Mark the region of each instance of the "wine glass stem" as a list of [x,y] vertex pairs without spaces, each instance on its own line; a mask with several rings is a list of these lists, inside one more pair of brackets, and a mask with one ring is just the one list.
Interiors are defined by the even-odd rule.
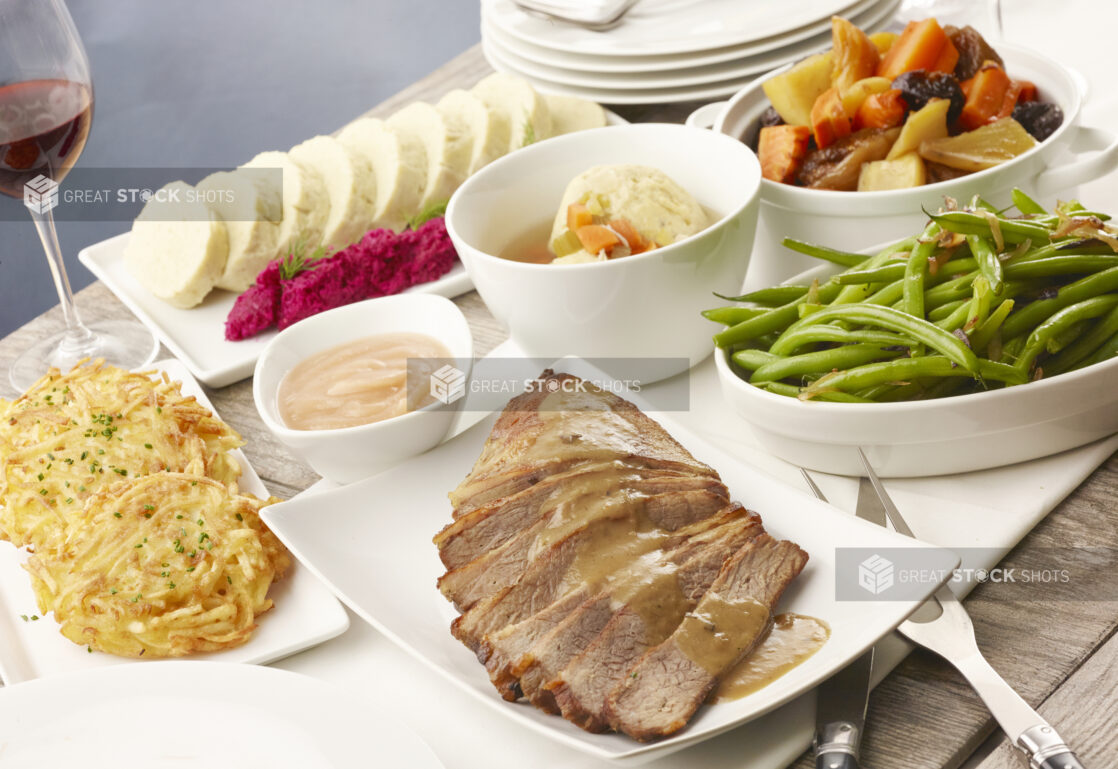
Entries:
[[87,345],[93,334],[81,321],[73,297],[55,227],[52,211],[41,213],[31,210],[31,215],[43,246],[59,298],[66,326],[60,346],[63,351],[79,349]]

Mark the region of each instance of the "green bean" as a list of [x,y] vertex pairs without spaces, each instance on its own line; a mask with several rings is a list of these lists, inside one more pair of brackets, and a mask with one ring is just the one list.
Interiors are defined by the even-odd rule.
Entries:
[[[826,389],[836,389],[844,391],[855,391],[878,384],[892,382],[905,382],[920,377],[974,377],[975,375],[943,356],[926,356],[915,358],[901,358],[895,360],[871,363],[824,376],[805,389],[805,396]],[[981,378],[1013,384],[1022,384],[1028,381],[1026,375],[1015,367],[982,359],[977,362],[975,373]]]
[[915,344],[915,341],[901,334],[870,329],[859,329],[851,330],[827,324],[806,325],[795,332],[791,331],[784,334],[771,346],[769,351],[777,355],[784,356],[792,355],[804,345],[821,342],[852,343],[865,343],[886,346],[901,346],[908,347]]
[[952,312],[934,323],[937,327],[953,333],[956,329],[961,329],[966,323],[971,310],[969,301],[964,301],[952,311]]
[[1081,368],[1085,366],[1103,362],[1118,356],[1118,332],[1109,339],[1089,358],[1077,365],[1075,369]]
[[986,278],[980,275],[973,283],[973,296],[964,328],[967,331],[974,329],[988,318],[990,307],[992,290]]
[[[726,347],[743,343],[771,332],[784,330],[798,319],[798,305],[805,302],[806,296],[768,311],[763,315],[745,320],[716,334],[713,341],[720,347]],[[838,285],[828,283],[821,287],[818,292],[820,301],[827,302],[832,301],[841,289]]]
[[784,247],[803,254],[849,267],[857,266],[871,257],[871,255],[841,251],[823,246],[808,243],[791,238],[786,238],[781,242]]
[[702,311],[702,315],[709,320],[729,326],[763,315],[766,311],[764,308],[727,306],[728,307],[714,308]]
[[979,270],[988,282],[990,289],[996,294],[1001,295],[1003,288],[1003,268],[992,243],[987,239],[978,235],[970,234],[965,237],[969,247],[977,262]]
[[1041,247],[1029,249],[1026,253],[1013,257],[1007,262],[1006,266],[1021,261],[1028,261],[1056,256],[1089,255],[1114,255],[1115,251],[1112,247],[1100,241],[1086,240],[1079,238],[1061,240]]
[[1003,327],[1003,337],[1010,339],[1026,332],[1059,310],[1094,296],[1118,290],[1118,266],[1094,274],[1062,287],[1055,297],[1035,301],[1012,314],[1007,318]]
[[1025,346],[1014,365],[1023,371],[1028,371],[1039,353],[1045,349],[1047,343],[1064,330],[1084,320],[1095,318],[1108,313],[1118,306],[1118,295],[1094,296],[1066,307],[1054,313],[1032,331],[1027,338]]
[[1095,272],[1118,266],[1118,255],[1069,255],[1010,262],[1005,267],[1005,274],[1010,277],[1021,278],[1045,277],[1081,273]]
[[925,307],[930,310],[953,301],[969,298],[974,278],[978,276],[978,272],[976,271],[958,277],[940,284],[928,290],[924,296]]
[[970,299],[959,299],[938,306],[928,312],[928,320],[935,322],[945,319],[962,306],[970,303]]
[[738,296],[726,296],[715,292],[714,295],[727,301],[740,302],[750,302],[770,306],[778,306],[793,301],[806,294],[810,290],[810,286],[784,284],[777,286],[761,289]]
[[860,304],[828,307],[799,320],[784,332],[808,325],[835,320],[847,321],[880,327],[908,335],[916,341],[927,345],[970,372],[976,371],[978,361],[967,345],[955,336],[921,318],[916,318],[894,308],[875,305]]
[[731,357],[732,361],[738,365],[751,371],[755,370],[765,364],[779,358],[768,351],[751,348],[736,351]]
[[[819,400],[855,403],[868,403],[873,401],[855,395],[838,391],[822,393],[815,399]],[[798,398],[802,390],[797,386],[776,382],[767,382],[758,386],[772,392],[794,398]]]
[[887,285],[865,299],[865,304],[891,305],[902,297],[903,289],[903,278],[895,281]]
[[832,281],[843,285],[876,283],[881,282],[891,282],[902,279],[904,275],[906,262],[898,261],[873,269],[861,270],[842,273],[831,278]]
[[835,369],[842,369],[876,360],[896,358],[902,351],[885,349],[878,345],[854,344],[787,357],[783,357],[769,362],[756,369],[749,381],[753,383],[775,381],[808,374],[829,372]]
[[925,315],[924,298],[924,282],[928,267],[928,260],[935,252],[937,245],[937,238],[942,229],[939,224],[932,222],[925,229],[917,243],[910,253],[905,269],[902,298],[902,309],[914,317],[923,319]]
[[[925,211],[932,220],[946,230],[963,234],[974,234],[994,238],[991,222],[981,214],[963,211],[951,211],[938,214],[931,214]],[[1043,226],[1024,220],[1015,220],[996,217],[997,225],[1004,242],[1014,244],[1020,243],[1026,240],[1049,242],[1051,233]]]
[[1024,215],[1046,215],[1049,213],[1040,204],[1029,196],[1019,188],[1014,188],[1011,192],[1011,198],[1015,207]]
[[970,334],[970,346],[977,353],[985,351],[994,335],[999,331],[1005,319],[1013,309],[1015,302],[1011,299],[1005,299],[987,318],[984,322],[980,323]]
[[1118,307],[1098,321],[1095,325],[1072,344],[1066,347],[1055,357],[1045,362],[1045,368],[1047,375],[1053,375],[1071,370],[1082,361],[1090,358],[1110,338],[1118,333]]

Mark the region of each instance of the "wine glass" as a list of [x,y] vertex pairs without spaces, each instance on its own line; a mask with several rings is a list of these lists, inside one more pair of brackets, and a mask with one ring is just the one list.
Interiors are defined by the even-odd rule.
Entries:
[[985,36],[996,41],[1003,39],[1003,20],[1000,0],[903,0],[894,20],[902,24],[908,21],[934,17],[943,25],[952,24],[958,26],[971,25]]
[[100,358],[123,368],[135,368],[153,361],[159,344],[146,328],[132,320],[83,324],[75,306],[53,220],[52,209],[58,200],[58,187],[81,154],[89,134],[93,111],[93,91],[87,55],[63,0],[0,0],[0,193],[23,199],[37,228],[58,294],[67,329],[62,333],[32,346],[18,357],[9,371],[10,382],[19,392],[27,389],[53,366],[66,371],[85,357]]

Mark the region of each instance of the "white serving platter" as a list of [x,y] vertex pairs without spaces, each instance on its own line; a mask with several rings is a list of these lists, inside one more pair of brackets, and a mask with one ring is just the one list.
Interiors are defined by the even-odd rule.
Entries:
[[[6,542],[0,542],[0,678],[7,685],[68,672],[123,664],[150,665],[153,661],[118,657],[79,646],[62,636],[56,623],[50,615],[40,617],[28,573],[21,567],[29,555]],[[191,655],[188,659],[207,659],[228,662],[261,664],[277,660],[335,637],[349,627],[348,615],[329,590],[311,571],[295,561],[286,576],[268,591],[275,607],[258,618],[258,627],[248,642],[238,647],[218,652]],[[182,394],[195,396],[202,405],[214,411],[202,389],[181,363],[170,359],[153,363],[151,368],[164,371],[174,380],[182,382]],[[241,451],[231,452],[243,470],[238,486],[245,492],[266,499],[268,491]]]
[[[188,309],[175,308],[150,294],[132,277],[125,264],[123,254],[131,233],[124,233],[84,248],[79,253],[79,260],[120,299],[199,380],[211,387],[222,387],[251,376],[256,360],[266,345],[278,332],[274,329],[245,340],[233,342],[226,340],[224,334],[225,320],[239,294],[216,289],[198,306]],[[409,288],[407,292],[430,293],[451,298],[472,290],[472,284],[461,263],[456,261],[451,271],[437,280]]]
[[[892,630],[918,605],[918,601],[835,601],[835,549],[844,547],[895,548],[928,547],[849,516],[722,452],[663,414],[650,413],[686,448],[719,471],[735,499],[760,513],[772,535],[797,541],[812,557],[804,572],[788,590],[778,610],[812,615],[829,623],[831,639],[818,653],[771,685],[736,702],[703,708],[679,736],[645,746],[620,735],[594,735],[522,703],[511,704],[500,699],[473,654],[451,637],[448,626],[456,613],[434,586],[443,569],[430,537],[451,519],[446,493],[461,481],[480,452],[495,417],[490,416],[439,447],[392,470],[351,485],[324,492],[304,494],[263,511],[265,521],[302,563],[322,578],[349,607],[402,648],[457,685],[517,724],[598,758],[628,763],[645,762],[710,738],[771,711],[822,681]],[[929,551],[933,569],[951,570],[959,559],[947,549]],[[573,361],[562,369],[586,375],[590,368]]]
[[0,754],[6,769],[79,766],[89,769],[178,769],[185,766],[212,769],[348,769],[354,766],[441,769],[442,764],[426,744],[393,714],[350,691],[303,675],[275,669],[204,662],[162,661],[143,666],[84,671],[14,686],[0,694]]

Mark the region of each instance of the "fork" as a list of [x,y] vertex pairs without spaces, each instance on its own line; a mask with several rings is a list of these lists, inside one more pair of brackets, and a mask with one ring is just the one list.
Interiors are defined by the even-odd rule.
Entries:
[[[1032,769],[1084,769],[1083,765],[1052,726],[1030,706],[992,667],[978,648],[971,619],[959,600],[948,587],[943,586],[897,629],[904,636],[939,655],[954,666],[970,684],[1015,746],[1024,753]],[[860,448],[859,454],[869,479],[881,501],[887,516],[896,531],[911,538],[916,538]],[[817,498],[825,499],[812,481],[810,485]]]
[[582,0],[513,0],[516,5],[526,10],[538,12],[554,18],[592,28],[606,27],[615,24],[639,0],[598,0],[589,4]]

